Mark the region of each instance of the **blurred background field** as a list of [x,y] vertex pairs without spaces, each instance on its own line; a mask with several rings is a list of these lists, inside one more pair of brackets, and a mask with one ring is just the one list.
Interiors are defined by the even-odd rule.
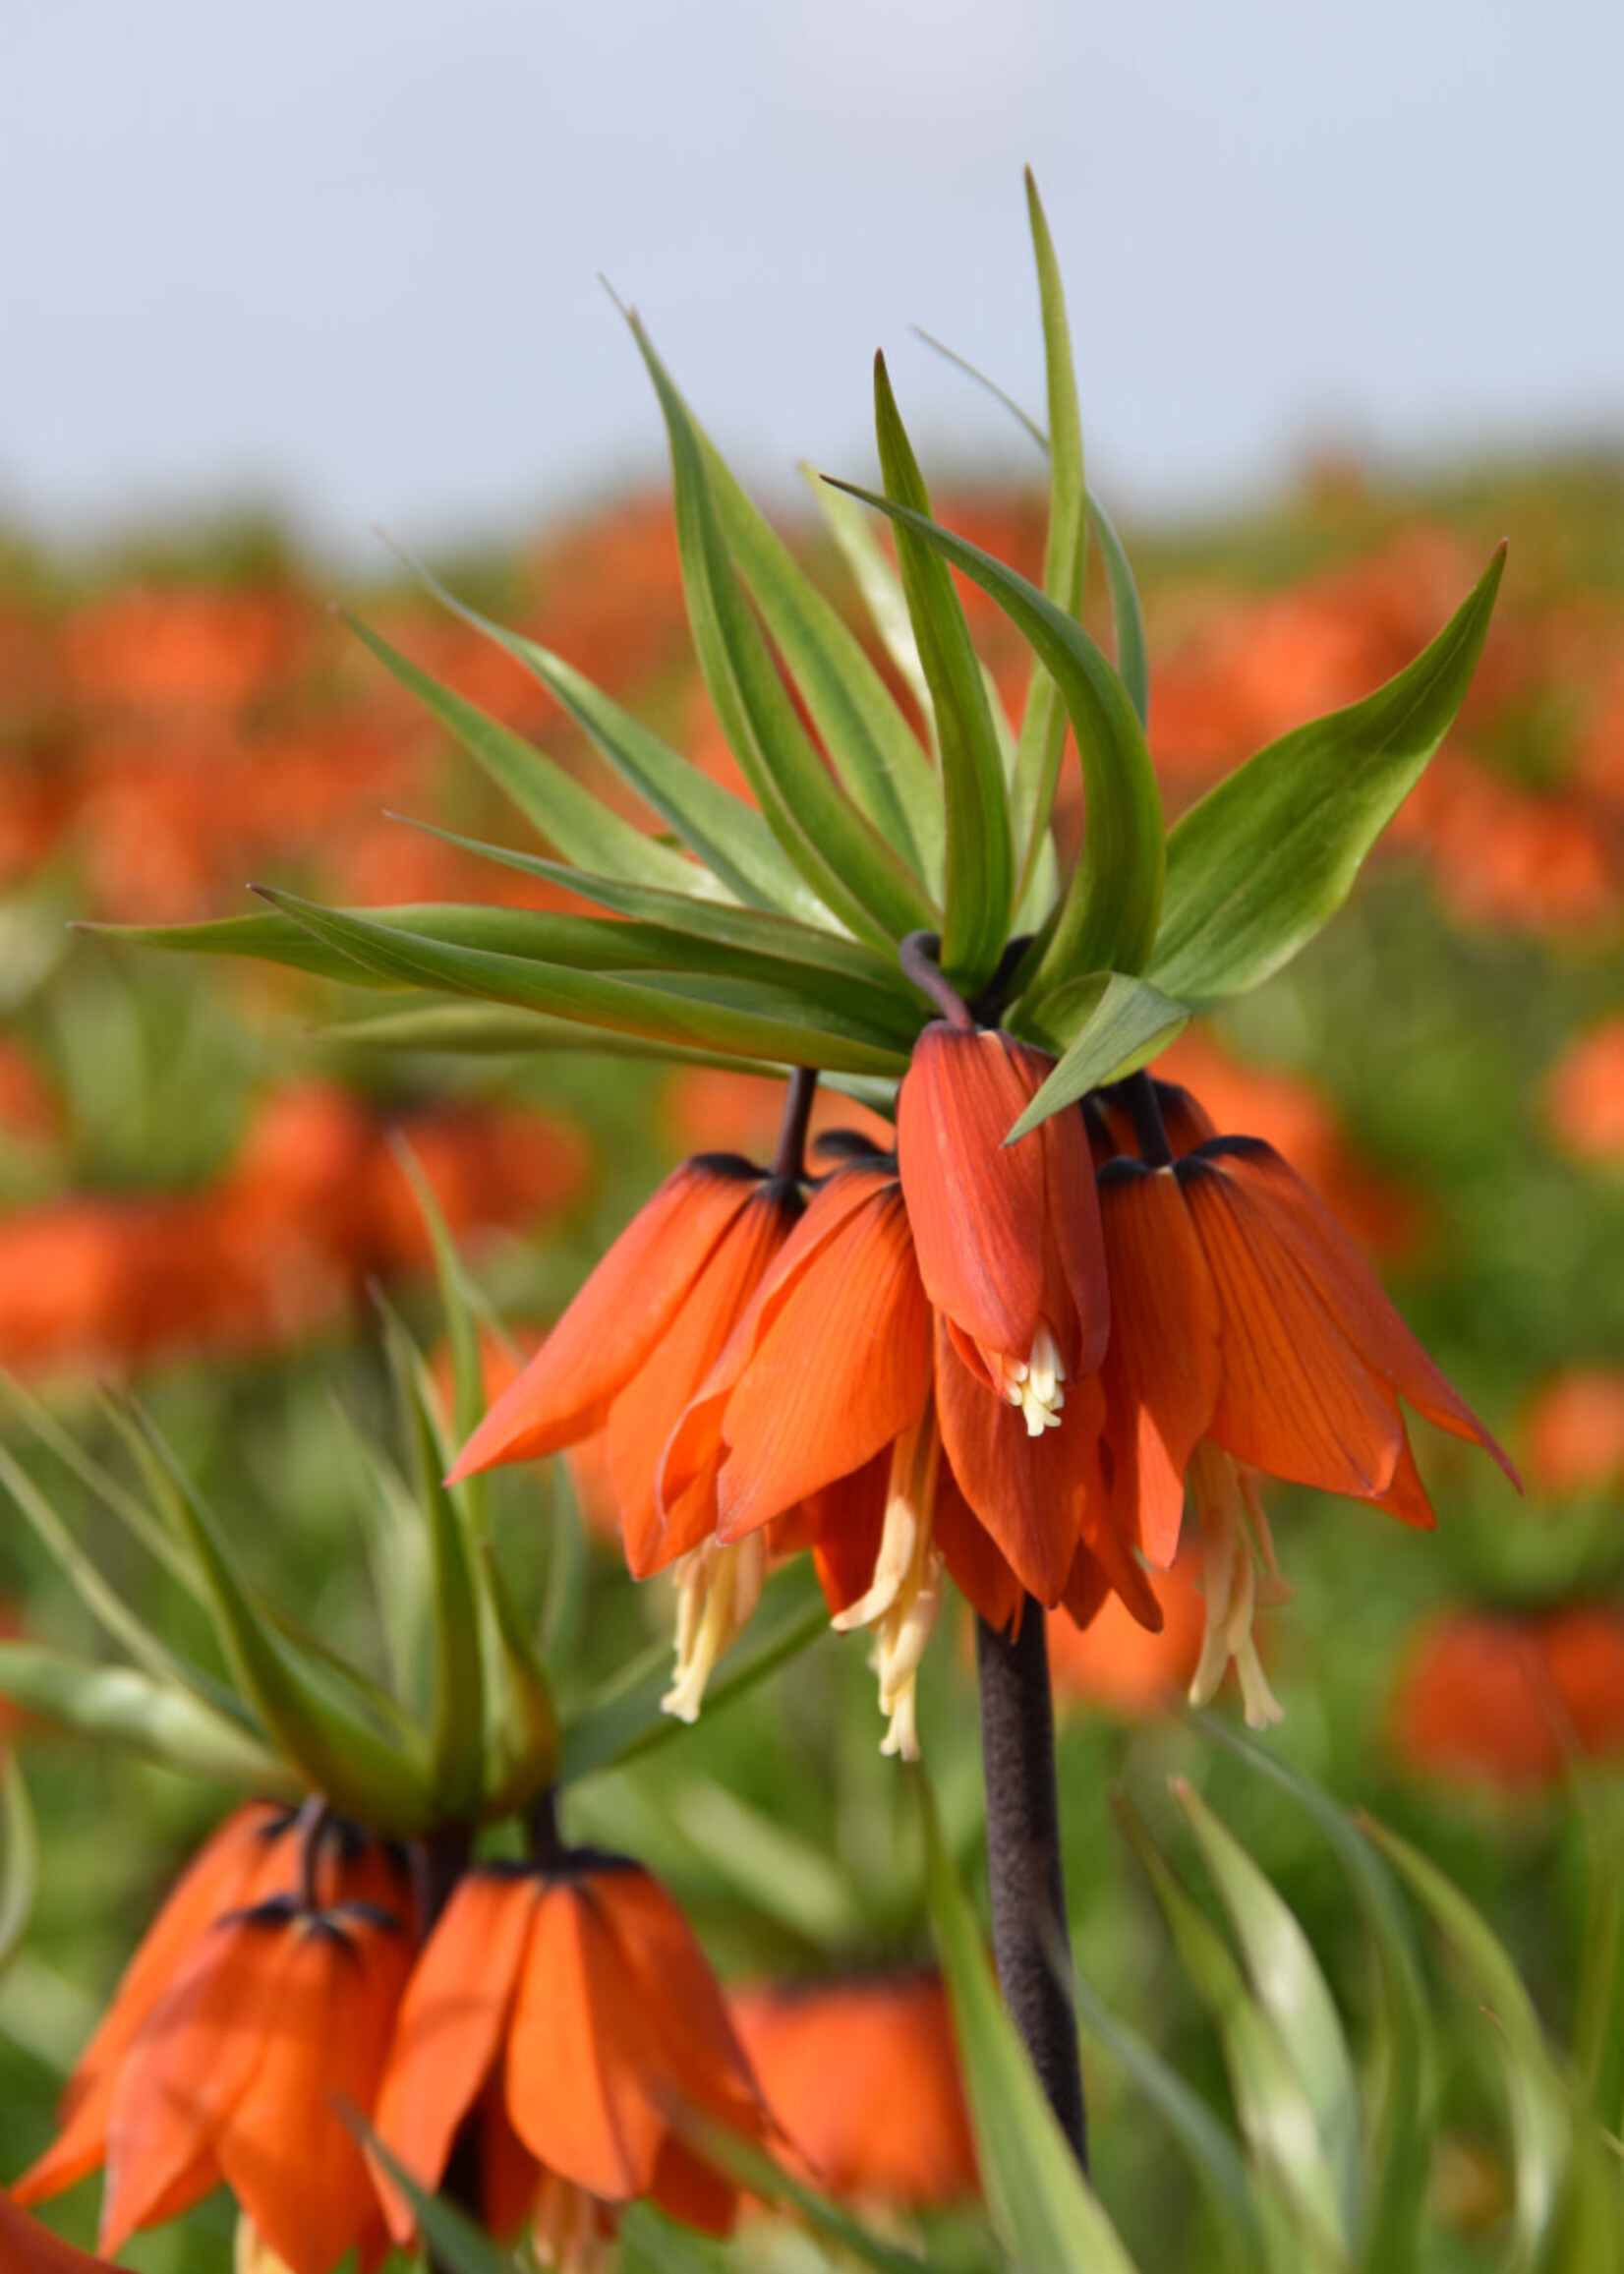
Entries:
[[[1435,1433],[1418,1449],[1441,1518],[1435,1537],[1401,1531],[1370,1508],[1279,1490],[1270,1504],[1296,1602],[1264,1616],[1264,1658],[1288,1719],[1267,1744],[1424,1847],[1503,1934],[1557,2039],[1572,2036],[1588,1836],[1573,1774],[1606,1782],[1624,1745],[1624,462],[1595,453],[1400,484],[1327,461],[1265,512],[1127,531],[1147,605],[1152,746],[1171,813],[1285,728],[1365,693],[1423,646],[1505,535],[1511,567],[1464,716],[1330,931],[1284,975],[1178,1043],[1164,1064],[1227,1126],[1274,1140],[1371,1251],[1414,1326],[1523,1469],[1526,1496]],[[402,813],[473,837],[511,834],[493,796],[327,611],[340,597],[424,666],[570,763],[582,751],[543,689],[392,570],[339,584],[267,526],[238,525],[71,556],[17,539],[0,553],[0,1363],[114,1462],[97,1385],[133,1384],[194,1466],[267,1589],[324,1634],[377,1654],[348,1428],[391,1432],[370,1290],[380,1285],[435,1339],[427,1242],[392,1143],[403,1136],[429,1176],[476,1277],[526,1345],[667,1165],[690,1149],[769,1149],[778,1107],[772,1084],[571,1053],[528,1059],[385,1050],[333,1029],[380,1003],[242,962],[179,961],[68,929],[71,920],[172,921],[240,912],[251,878],[352,904],[560,896],[388,816]],[[729,1979],[823,1978],[926,1958],[915,1821],[881,1734],[859,1648],[829,1637],[796,1669],[652,1761],[581,1786],[571,1831],[632,1849],[668,1878]],[[1110,1805],[1120,1787],[1178,1844],[1164,1779],[1178,1771],[1209,1795],[1304,1919],[1357,2025],[1369,1992],[1349,1890],[1312,1835],[1170,1710],[1198,1640],[1198,1603],[1180,1570],[1157,1648],[1111,1624],[1056,1647],[1071,1896],[1081,1971],[1221,2107],[1219,2057]],[[9,2178],[47,2138],[55,2090],[160,1891],[224,1797],[23,1727],[15,1735],[40,1820],[43,1874],[33,1929],[0,1985],[0,2136]],[[737,787],[690,661],[668,504],[653,491],[550,525],[527,544],[435,563],[455,589],[554,650]],[[567,1479],[509,1471],[497,1498],[502,1541],[577,1692],[668,1631],[669,1596],[623,1578],[585,1458]],[[1445,2123],[1434,2178],[1437,2268],[1496,2263],[1510,2186],[1482,2017],[1437,1969]],[[1211,2234],[1157,2123],[1101,2054],[1089,2058],[1101,2192],[1141,2263],[1213,2264]],[[975,1867],[979,1788],[967,1641],[955,1610],[935,1641],[921,1717],[927,1755],[959,1854]],[[93,1653],[96,1640],[20,1518],[0,1525],[0,1594],[16,1632]],[[134,1567],[59,1463],[18,1453],[143,1610],[206,1654],[195,1607]],[[1029,571],[1042,554],[1040,496],[1004,481],[938,495],[939,517]],[[131,2266],[189,2273],[221,2263],[221,2204],[130,2249]],[[1013,707],[1025,668],[1000,617],[965,593],[986,657]],[[805,522],[798,542],[843,606],[841,572]],[[93,2186],[65,2204],[64,2225],[87,2234]],[[591,1546],[566,1554],[577,1506]]]

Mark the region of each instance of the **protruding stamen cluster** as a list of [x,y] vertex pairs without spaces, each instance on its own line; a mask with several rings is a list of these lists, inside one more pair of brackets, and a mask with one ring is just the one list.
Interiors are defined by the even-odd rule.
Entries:
[[1290,1601],[1292,1592],[1279,1573],[1268,1524],[1254,1485],[1230,1456],[1209,1441],[1201,1441],[1190,1459],[1189,1480],[1202,1533],[1206,1619],[1201,1654],[1189,1693],[1191,1704],[1205,1706],[1216,1692],[1230,1662],[1234,1662],[1241,1687],[1246,1720],[1251,1729],[1267,1728],[1285,1718],[1261,1667],[1252,1629],[1256,1608]]
[[614,2249],[613,2237],[601,2222],[600,2206],[587,2191],[551,2171],[544,2173],[532,2230],[536,2257],[543,2267],[556,2270],[556,2274],[606,2274]]
[[945,1560],[935,1542],[933,1518],[941,1445],[932,1405],[928,1405],[919,1425],[898,1439],[893,1450],[882,1538],[872,1583],[863,1596],[835,1617],[833,1625],[842,1633],[867,1626],[875,1635],[871,1662],[878,1675],[880,1708],[890,1720],[881,1751],[907,1760],[919,1759],[916,1714],[916,1672],[940,1609]]
[[1038,1437],[1048,1429],[1059,1428],[1065,1401],[1065,1367],[1059,1348],[1047,1321],[1040,1320],[1028,1359],[1020,1360],[1001,1355],[996,1363],[1000,1392],[1009,1403],[1021,1409],[1029,1437]]
[[767,1545],[764,1533],[754,1533],[732,1545],[709,1539],[680,1558],[675,1566],[679,1595],[675,1641],[676,1665],[672,1685],[662,1700],[663,1710],[690,1724],[697,1720],[710,1674],[717,1662],[746,1625],[759,1598],[765,1573]]

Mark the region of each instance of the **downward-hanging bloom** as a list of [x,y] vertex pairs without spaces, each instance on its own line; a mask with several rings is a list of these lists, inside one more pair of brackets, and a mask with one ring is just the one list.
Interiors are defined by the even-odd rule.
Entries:
[[1390,1724],[1394,1743],[1412,1772],[1526,1792],[1553,1785],[1570,1770],[1576,1757],[1617,1760],[1624,1752],[1624,1611],[1614,1603],[1578,1602],[1545,1608],[1497,1611],[1457,1606],[1430,1619],[1412,1643],[1394,1699]]
[[[1370,1268],[1331,1215],[1274,1149],[1256,1138],[1216,1136],[1194,1100],[1157,1085],[1153,1107],[1141,1091],[1137,1123],[1110,1110],[1102,1119],[1099,1195],[1115,1323],[1101,1373],[1112,1530],[1138,1539],[1151,1562],[1166,1568],[1178,1546],[1188,1479],[1203,1532],[1209,1638],[1191,1694],[1207,1696],[1234,1657],[1254,1722],[1278,1716],[1250,1645],[1251,1615],[1259,1597],[1282,1592],[1265,1519],[1249,1470],[1370,1500],[1411,1525],[1435,1522],[1412,1455],[1401,1400],[1449,1432],[1486,1447],[1516,1480],[1503,1454],[1398,1316]],[[1112,1139],[1137,1148],[1110,1153]]]
[[[707,1539],[724,1554],[767,1534],[777,1551],[810,1545],[838,1626],[872,1630],[890,1751],[915,1755],[914,1677],[949,1573],[988,1622],[1004,1629],[1017,1617],[1027,1590],[1086,1620],[1112,1586],[1155,1625],[1160,1611],[1130,1551],[1103,1528],[1097,1465],[1102,1409],[1096,1383],[1084,1376],[1063,1415],[1060,1373],[1043,1381],[1048,1421],[1028,1419],[1038,1394],[1013,1375],[1048,1316],[1058,1365],[1075,1371],[1097,1359],[1100,1328],[1084,1320],[1077,1290],[1102,1303],[1085,1232],[1049,1236],[1040,1206],[1032,1238],[1076,1260],[1075,1286],[1060,1266],[1036,1281],[1036,1309],[1003,1329],[981,1314],[1002,1386],[977,1347],[961,1358],[957,1327],[934,1313],[916,1246],[917,1218],[896,1158],[859,1143],[820,1186],[715,1368],[673,1430],[660,1474],[660,1502],[673,1553]],[[1078,1166],[1085,1222],[1095,1211],[1086,1137],[1080,1119],[1050,1150],[1065,1166]],[[996,1182],[999,1164],[977,1163]]]
[[223,2181],[254,2230],[293,2274],[326,2274],[353,2247],[367,2266],[380,2260],[386,2240],[375,2189],[340,2106],[371,2110],[413,1949],[412,1907],[403,1857],[327,1819],[301,1825],[246,1810],[211,1843],[159,1920],[68,2090],[64,2135],[13,2189],[17,2201],[34,2202],[105,2164],[99,2248],[112,2254],[132,2233],[178,2216]]
[[704,1155],[681,1164],[614,1242],[530,1363],[471,1435],[452,1472],[453,1482],[499,1464],[539,1458],[605,1431],[606,1468],[618,1505],[627,1562],[639,1577],[669,1560],[655,1505],[654,1478],[663,1448],[684,1407],[703,1381],[802,1209],[799,1184],[729,1155]]
[[[623,1860],[580,1851],[548,1870],[479,1868],[461,1879],[425,1950],[403,2003],[376,2118],[377,2135],[422,2186],[436,2187],[463,2121],[479,2112],[486,2221],[504,2240],[530,2224],[545,2263],[585,2274],[601,2266],[617,2211],[631,2200],[650,2196],[676,2219],[714,2234],[731,2230],[738,2190],[683,2141],[683,2117],[694,2114],[755,2140],[763,2137],[768,2118],[714,1976],[680,1912],[649,1873]],[[410,2208],[389,2193],[389,2219],[398,2242],[411,2236]]]
[[822,1983],[754,1986],[731,1994],[730,2012],[774,2116],[820,2187],[841,2199],[923,2210],[947,2205],[978,2191],[977,2163],[947,2001],[939,1976],[921,1973]]

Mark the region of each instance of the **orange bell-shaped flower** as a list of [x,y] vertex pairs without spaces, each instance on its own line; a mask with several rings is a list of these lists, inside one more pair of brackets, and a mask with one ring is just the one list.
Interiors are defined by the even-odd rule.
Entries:
[[627,1562],[638,1577],[660,1568],[677,1552],[656,1515],[653,1485],[660,1457],[679,1416],[715,1363],[772,1260],[801,1213],[800,1188],[793,1178],[771,1176],[733,1155],[707,1155],[682,1163],[614,1242],[535,1356],[475,1430],[451,1471],[452,1483],[496,1465],[542,1457],[606,1430],[607,1468],[619,1510]]
[[[461,1879],[422,1954],[403,2003],[376,2116],[378,2138],[423,2187],[437,2186],[464,2119],[480,2110],[488,2219],[504,2238],[531,2221],[556,2265],[590,2267],[618,2208],[643,2196],[706,2233],[728,2233],[736,2211],[737,2188],[685,2144],[679,2128],[687,2111],[758,2140],[768,2125],[758,2090],[704,1954],[675,1905],[649,1873],[623,1860],[580,1851],[547,1869],[478,1868]],[[387,2189],[392,2232],[403,2243],[412,2230],[410,2209]]]

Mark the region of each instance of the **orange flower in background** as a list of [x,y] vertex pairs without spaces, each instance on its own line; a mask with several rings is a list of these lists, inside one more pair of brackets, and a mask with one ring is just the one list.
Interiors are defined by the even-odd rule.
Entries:
[[1560,1779],[1573,1754],[1613,1760],[1624,1754],[1624,1609],[1615,1603],[1590,1603],[1521,1614],[1467,1610],[1446,1611],[1428,1624],[1415,1642],[1395,1696],[1391,1717],[1392,1741],[1409,1765],[1422,1773],[1526,1791]]
[[1136,1620],[1118,1597],[1108,1597],[1086,1628],[1065,1619],[1052,1622],[1048,1634],[1049,1662],[1056,1701],[1084,1702],[1134,1719],[1159,1713],[1190,1685],[1201,1660],[1205,1619],[1199,1591],[1199,1555],[1186,1545],[1171,1572],[1152,1572],[1149,1582],[1163,1610],[1163,1626],[1155,1633]]
[[[464,2119],[479,2111],[487,2221],[503,2240],[532,2222],[545,2261],[574,2273],[597,2265],[617,2209],[648,2196],[675,2218],[715,2235],[731,2231],[738,2190],[682,2140],[685,2111],[758,2141],[767,2131],[767,2115],[709,1964],[677,1908],[650,1874],[623,1860],[581,1850],[546,1871],[498,1866],[471,1871],[458,1884],[422,1955],[403,2003],[375,2120],[378,2138],[423,2187],[436,2187]],[[386,2189],[393,2235],[404,2244],[413,2229],[409,2209]]]
[[[12,2191],[25,2204],[58,2191],[100,2163],[106,2168],[98,2246],[110,2254],[134,2232],[178,2216],[223,2181],[259,2237],[296,2274],[325,2274],[354,2246],[367,2266],[381,2259],[386,2239],[376,2191],[339,2106],[371,2111],[415,1944],[405,1858],[327,1817],[277,1826],[263,1817],[234,1820],[202,1856],[165,1911],[69,2087],[64,2134]],[[234,1906],[203,1920],[207,1906],[236,1895]]]
[[730,2013],[773,2115],[820,2187],[841,2199],[923,2210],[941,2207],[978,2192],[977,2163],[946,1995],[934,1973],[838,1982],[752,1986],[729,1994]]
[[1537,1490],[1561,1495],[1581,1492],[1624,1478],[1624,1370],[1577,1369],[1557,1376],[1538,1391],[1524,1424],[1530,1481]]
[[[720,1068],[693,1068],[672,1075],[663,1094],[663,1124],[674,1149],[692,1153],[725,1150],[753,1157],[770,1155],[777,1138],[784,1104],[783,1082],[768,1077],[746,1075]],[[807,1131],[811,1139],[837,1129],[854,1131],[881,1149],[891,1149],[895,1134],[890,1124],[849,1097],[821,1084],[814,1101]]]
[[452,1482],[496,1465],[542,1457],[607,1430],[608,1466],[617,1499],[628,1565],[639,1576],[663,1567],[680,1548],[668,1540],[655,1508],[654,1480],[665,1445],[684,1407],[704,1379],[802,1209],[799,1186],[731,1155],[699,1156],[678,1167],[615,1241],[531,1362],[467,1441],[452,1472]]
[[1604,1021],[1569,1045],[1550,1076],[1546,1092],[1547,1116],[1552,1135],[1563,1150],[1579,1160],[1599,1165],[1624,1161],[1624,1017]]

